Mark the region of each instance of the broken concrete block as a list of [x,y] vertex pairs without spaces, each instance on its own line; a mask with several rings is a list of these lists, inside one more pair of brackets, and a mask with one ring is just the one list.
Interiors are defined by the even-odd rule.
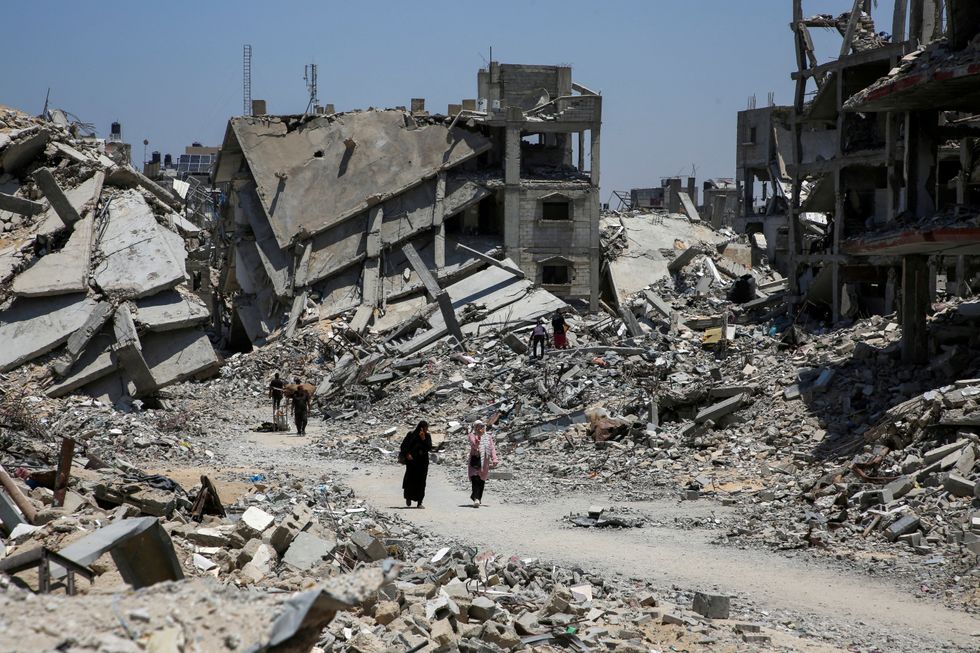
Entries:
[[274,523],[274,517],[268,513],[257,507],[253,506],[247,509],[242,515],[238,527],[239,532],[250,537],[255,537],[262,533]]
[[270,538],[270,543],[280,556],[284,555],[298,533],[299,532],[286,526],[281,524],[275,527],[272,532]]
[[263,543],[261,539],[256,538],[252,538],[241,548],[235,561],[238,568],[244,567],[247,563],[251,561],[256,554]]
[[305,571],[318,564],[333,551],[336,545],[336,541],[329,541],[316,536],[308,532],[301,532],[296,535],[283,558],[283,562],[300,571]]
[[883,489],[886,490],[892,495],[893,499],[899,499],[907,494],[911,490],[914,488],[915,484],[914,478],[910,476],[902,476],[888,483]]
[[700,248],[693,246],[679,252],[672,261],[668,264],[667,268],[670,273],[676,273],[683,269],[686,265],[698,255],[701,254]]
[[901,517],[886,528],[884,532],[885,537],[890,541],[895,541],[901,536],[915,531],[919,528],[920,520],[918,516],[914,514],[911,514]]
[[40,168],[33,173],[34,181],[40,189],[66,227],[71,227],[81,219],[79,213],[59,185],[50,170],[46,168]]
[[250,561],[243,566],[241,570],[242,576],[254,583],[260,581],[271,573],[277,559],[275,550],[269,545],[262,543],[256,549]]
[[728,596],[708,594],[700,592],[696,592],[694,597],[692,609],[699,614],[707,618],[714,619],[728,619],[730,612],[730,599]]
[[445,618],[434,621],[431,625],[430,634],[431,639],[436,642],[439,646],[447,646],[456,641],[456,634],[449,619]]
[[695,418],[695,423],[703,423],[709,421],[717,422],[721,418],[736,411],[742,407],[748,398],[743,392],[728,399],[705,408],[698,412]]
[[355,532],[351,539],[358,551],[359,556],[363,557],[367,561],[372,562],[384,559],[389,556],[387,550],[382,543],[364,530]]
[[970,440],[962,439],[958,440],[958,441],[929,450],[923,456],[923,462],[927,465],[945,458],[951,454],[957,452],[968,444]]
[[400,608],[398,603],[394,601],[380,601],[375,605],[374,612],[374,618],[380,625],[388,625],[400,615]]
[[497,606],[494,601],[484,596],[479,596],[474,598],[469,608],[468,614],[470,618],[479,621],[486,621],[493,618],[497,611]]
[[949,473],[943,480],[943,487],[951,494],[958,497],[973,497],[975,491],[976,483],[956,473]]

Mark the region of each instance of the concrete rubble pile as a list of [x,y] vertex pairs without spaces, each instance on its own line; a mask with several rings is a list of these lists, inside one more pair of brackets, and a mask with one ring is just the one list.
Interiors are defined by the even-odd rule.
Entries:
[[0,280],[3,290],[0,314],[0,370],[7,372],[29,363],[46,365],[46,393],[54,398],[78,391],[111,403],[148,396],[175,382],[213,373],[219,361],[202,327],[211,315],[206,303],[190,289],[187,251],[204,246],[204,232],[181,215],[182,200],[133,169],[106,156],[103,142],[77,136],[74,126],[31,117],[0,107]]
[[[248,485],[203,482],[186,491],[169,478],[144,474],[130,466],[127,483],[171,495],[172,510],[160,515],[152,506],[130,499],[108,501],[87,469],[73,472],[63,505],[55,508],[55,493],[44,484],[53,474],[21,474],[4,485],[34,512],[30,523],[21,523],[3,538],[0,560],[0,620],[10,650],[145,651],[183,650],[194,641],[202,650],[353,651],[409,650],[420,645],[432,650],[497,651],[524,649],[547,651],[587,646],[627,652],[673,643],[769,641],[760,624],[734,619],[727,596],[677,591],[661,597],[645,585],[489,551],[435,537],[395,517],[367,508],[346,488],[326,478],[311,487],[281,469],[253,476]],[[43,586],[68,586],[81,597],[45,597],[61,622],[56,630],[37,618],[35,592]],[[50,568],[45,581],[34,565],[19,564],[32,554]],[[233,502],[223,503],[216,488],[236,488]],[[744,606],[733,613],[757,614]]]

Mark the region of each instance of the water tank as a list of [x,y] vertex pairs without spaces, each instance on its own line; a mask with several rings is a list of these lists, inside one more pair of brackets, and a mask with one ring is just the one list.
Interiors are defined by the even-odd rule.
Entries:
[[168,153],[164,157],[164,167],[168,168],[172,167],[172,155]]
[[153,151],[151,154],[151,159],[150,163],[155,164],[159,164],[161,160],[161,153],[158,151]]
[[199,142],[194,141],[196,142],[192,142],[192,147],[202,147],[202,144]]
[[116,137],[121,140],[121,124],[118,122],[111,122],[111,135]]

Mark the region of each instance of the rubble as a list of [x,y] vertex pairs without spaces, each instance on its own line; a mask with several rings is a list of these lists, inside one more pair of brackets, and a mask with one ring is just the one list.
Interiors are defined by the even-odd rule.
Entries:
[[[7,192],[0,218],[9,246],[2,255],[7,292],[0,296],[0,336],[6,344],[0,360],[0,370],[9,371],[27,364],[50,364],[40,375],[46,376],[54,397],[78,391],[111,402],[150,395],[161,388],[187,378],[213,373],[220,362],[200,326],[210,315],[205,305],[191,298],[187,258],[189,249],[199,245],[196,239],[186,239],[173,228],[175,212],[183,207],[180,200],[127,166],[116,163],[103,154],[104,142],[76,137],[68,127],[3,109],[4,125],[0,131],[0,177]],[[170,330],[166,339],[152,337],[151,331]],[[175,306],[169,312],[156,307]]]

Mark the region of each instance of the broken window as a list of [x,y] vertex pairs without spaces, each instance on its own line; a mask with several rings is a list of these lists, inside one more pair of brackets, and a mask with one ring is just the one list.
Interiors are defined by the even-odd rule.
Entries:
[[570,220],[570,203],[566,201],[547,201],[543,203],[543,220]]
[[544,265],[542,268],[542,285],[563,285],[571,283],[570,267],[566,265]]
[[753,126],[754,127],[750,127],[749,132],[747,143],[752,144],[756,144],[757,132],[757,128]]

